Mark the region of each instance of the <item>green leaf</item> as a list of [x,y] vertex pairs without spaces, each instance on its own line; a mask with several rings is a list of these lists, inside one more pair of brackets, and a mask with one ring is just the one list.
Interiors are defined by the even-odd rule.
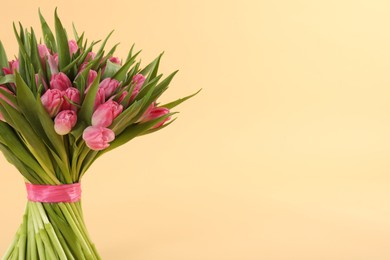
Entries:
[[133,42],[133,44],[130,49],[127,57],[126,61],[130,60],[132,57],[132,55],[135,44]]
[[135,76],[139,69],[141,63],[139,62],[138,61],[132,69],[131,67],[131,70],[127,73],[126,78],[126,79],[123,84],[125,86],[131,83],[134,76]]
[[124,81],[126,77],[126,75],[129,69],[134,62],[136,58],[141,51],[140,51],[137,53],[130,59],[117,71],[113,77],[115,79],[119,81]]
[[178,71],[176,71],[172,73],[166,78],[156,86],[155,90],[151,96],[151,101],[155,101],[156,100],[167,90],[170,83]]
[[162,105],[161,106],[161,107],[165,107],[166,108],[171,109],[182,103],[187,100],[193,97],[199,93],[202,89],[199,90],[195,93],[190,95],[183,98],[181,98],[175,101]]
[[81,121],[85,121],[86,122],[90,125],[91,123],[91,119],[93,112],[95,101],[96,96],[99,86],[100,79],[101,75],[100,69],[97,76],[91,85],[88,91],[82,104],[82,106],[79,112],[79,117]]
[[170,113],[163,116],[153,120],[144,123],[129,125],[120,135],[116,136],[116,139],[112,142],[108,148],[102,151],[104,153],[109,151],[127,142],[140,135],[162,121],[176,113]]
[[144,75],[145,76],[148,74],[144,83],[145,84],[146,84],[155,77],[156,77],[158,71],[159,65],[161,58],[164,53],[161,53],[157,58],[148,65],[142,70],[141,70],[140,74]]
[[112,78],[115,74],[116,72],[120,70],[121,66],[118,64],[112,62],[108,60],[106,63],[106,65],[104,73],[102,77],[102,79],[108,78]]
[[45,182],[41,180],[37,174],[36,174],[23,163],[23,161],[16,157],[14,153],[8,147],[3,144],[0,144],[0,149],[3,153],[4,157],[6,158],[8,162],[15,166],[18,170],[23,176],[23,177],[31,183],[36,184],[45,184]]
[[61,69],[61,73],[62,72],[66,74],[68,74],[69,70],[75,67],[80,60],[81,60],[82,56],[83,55],[80,55],[65,67]]
[[146,131],[139,135],[140,136],[141,136],[153,133],[161,130],[173,123],[175,121],[176,121],[177,118],[171,120],[169,120],[171,121],[157,128],[150,129]]
[[3,85],[9,83],[15,83],[15,79],[14,75],[10,74],[4,76],[0,76],[0,85]]
[[1,69],[2,68],[8,68],[9,65],[7,56],[3,45],[1,41],[0,40],[0,75],[4,75],[2,70]]
[[0,91],[1,95],[2,95],[13,104],[15,105],[13,106],[17,106],[17,102],[16,97],[15,95],[8,92],[2,88],[0,88]]
[[[42,66],[40,59],[37,42],[34,30],[31,27],[31,39],[30,43],[31,55],[31,60],[35,70],[35,72],[37,72],[43,69]],[[34,81],[35,83],[35,80]]]
[[56,42],[53,34],[51,30],[46,21],[41,13],[40,9],[39,8],[39,13],[42,30],[42,32],[44,37],[44,41],[47,47],[53,51],[53,52],[57,52]]
[[49,181],[44,170],[42,168],[37,162],[33,156],[21,140],[20,140],[15,132],[7,123],[0,122],[0,142],[6,145],[13,155],[25,164],[29,168],[33,171],[38,174],[37,179],[41,179],[45,181]]
[[111,36],[113,34],[114,30],[112,30],[105,39],[102,43],[97,53],[97,55],[98,55],[103,52],[103,51],[108,40]]
[[[36,133],[28,122],[25,117],[4,101],[0,99],[2,106],[12,120],[14,124],[14,128],[21,134],[24,140],[27,147],[39,163],[46,173],[55,184],[59,184],[58,179],[54,175],[54,169],[51,161],[46,147],[39,136]],[[8,121],[6,117],[7,123]]]
[[57,14],[57,8],[55,11],[55,27],[57,42],[58,55],[59,67],[60,70],[64,68],[69,64],[71,60],[68,42],[67,36],[64,28]]
[[61,136],[56,133],[54,129],[54,123],[44,108],[42,104],[39,95],[35,98],[33,94],[17,72],[16,73],[17,95],[16,95],[18,104],[22,112],[30,123],[36,133],[38,133],[40,137],[44,142],[51,150],[56,151],[58,156],[65,162],[67,162],[67,156]]
[[133,120],[139,113],[142,107],[142,101],[135,101],[132,105],[125,110],[116,118],[114,120],[110,127],[115,133],[117,135],[121,133]]
[[161,79],[162,75],[162,74],[157,77],[156,77],[152,80],[145,84],[143,86],[141,90],[136,97],[136,100],[139,100],[143,98],[152,90],[150,89],[154,89],[151,91],[153,92],[159,80]]
[[[74,23],[72,23],[73,32],[76,42],[78,42],[80,38],[77,31]],[[78,44],[80,48],[81,45]]]

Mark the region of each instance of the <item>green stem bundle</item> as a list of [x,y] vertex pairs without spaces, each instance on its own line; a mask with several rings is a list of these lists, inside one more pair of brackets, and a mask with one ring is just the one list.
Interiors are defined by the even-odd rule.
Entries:
[[12,243],[2,259],[5,260],[24,259],[38,260],[53,260],[57,259],[64,260],[70,259],[79,260],[90,260],[101,259],[94,245],[91,241],[86,228],[84,221],[80,202],[70,203],[44,203],[28,201],[25,213],[23,217],[23,222],[18,230]]

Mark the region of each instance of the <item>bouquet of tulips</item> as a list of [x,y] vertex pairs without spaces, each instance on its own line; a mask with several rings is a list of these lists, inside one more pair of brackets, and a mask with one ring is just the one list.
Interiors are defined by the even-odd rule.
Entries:
[[[19,56],[10,62],[0,41],[0,148],[7,160],[15,166],[23,176],[27,187],[28,200],[23,222],[3,259],[100,259],[97,251],[89,236],[84,222],[80,199],[81,192],[80,185],[81,178],[91,165],[98,157],[138,136],[149,134],[162,129],[173,122],[171,109],[197,93],[160,106],[157,100],[167,89],[176,72],[164,78],[158,71],[161,55],[143,68],[137,58],[139,52],[135,53],[131,47],[126,60],[113,56],[117,45],[105,52],[106,43],[111,33],[104,41],[88,42],[83,33],[79,35],[73,25],[74,41],[70,39],[55,11],[55,28],[54,34],[39,11],[43,35],[43,42],[39,42],[33,29],[26,31],[19,22],[19,29],[14,23],[14,30],[19,47]],[[100,42],[99,48],[95,53],[92,48]]]

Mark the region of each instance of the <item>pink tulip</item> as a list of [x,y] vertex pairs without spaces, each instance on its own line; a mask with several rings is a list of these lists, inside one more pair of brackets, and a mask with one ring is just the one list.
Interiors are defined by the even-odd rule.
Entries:
[[110,100],[100,105],[95,111],[92,116],[92,126],[98,126],[107,127],[111,125],[113,121],[123,110],[123,106],[112,100]]
[[87,90],[96,78],[97,76],[97,72],[93,70],[90,70],[88,74],[87,85]]
[[62,91],[64,91],[69,88],[72,87],[72,84],[69,78],[62,72],[61,72],[57,74],[53,74],[50,81],[50,85],[51,89],[58,89]]
[[120,84],[120,82],[115,79],[107,78],[100,82],[99,87],[100,88],[104,89],[105,93],[105,97],[108,98],[113,94]]
[[78,73],[80,73],[87,67],[88,63],[89,62],[84,62],[79,66]]
[[[148,108],[142,117],[140,121],[142,123],[150,121],[161,117],[167,114],[169,114],[169,109],[162,107],[155,107],[155,106],[154,102],[152,105],[148,107]],[[153,126],[152,128],[157,128],[163,125],[166,121],[170,120],[170,117],[168,117],[161,122]]]
[[109,147],[109,143],[115,139],[115,133],[110,129],[99,126],[90,126],[85,129],[83,133],[83,138],[86,144],[90,149],[95,150],[102,150],[108,147]]
[[89,62],[90,61],[94,60],[96,56],[96,53],[92,52],[89,52],[86,57],[85,61]]
[[134,90],[135,90],[139,91],[143,85],[145,81],[146,78],[141,74],[137,74],[133,77],[132,82],[134,84],[135,84]]
[[[53,55],[49,55],[47,59],[49,66],[50,71],[52,75],[57,74],[59,73],[58,66],[58,55],[57,53]],[[46,66],[46,64],[43,65]]]
[[[128,107],[130,103],[134,100],[136,96],[136,95],[140,92],[133,89],[133,91],[131,95],[129,100],[123,105],[126,107]],[[118,99],[118,103],[122,103],[125,99],[128,94],[128,91],[123,91],[121,95],[120,95]]]
[[19,61],[18,59],[16,60],[9,61],[9,68],[4,68],[2,69],[5,75],[14,74],[14,71],[17,70],[18,72],[19,68]]
[[51,55],[49,50],[46,45],[42,44],[38,44],[38,49],[39,55],[41,59],[42,62],[43,60],[43,64],[45,59],[45,58]]
[[35,75],[35,80],[37,88],[39,88],[39,86],[41,83],[46,91],[48,88],[48,86],[43,77],[41,76],[37,73]]
[[[73,87],[70,87],[63,92],[63,95],[68,98],[68,99],[74,103],[79,104],[80,102],[80,93],[78,89]],[[63,104],[62,105],[61,110],[70,110],[77,111],[78,107],[70,103],[64,98]]]
[[53,117],[57,115],[62,105],[63,101],[63,95],[61,91],[57,89],[48,89],[41,97],[41,101],[46,110],[50,116],[51,117]]
[[68,41],[68,42],[70,54],[71,56],[77,52],[79,48],[78,47],[77,42],[75,40],[72,40]]
[[121,64],[121,60],[117,57],[110,57],[109,60],[110,62],[120,65]]
[[[122,103],[122,102],[126,97],[128,94],[128,92],[127,91],[123,91],[119,97],[118,99],[118,103]],[[126,107],[128,104],[125,104]]]
[[98,107],[105,102],[105,93],[104,89],[99,88],[96,95],[95,100],[94,106],[94,110],[98,109],[96,108]]
[[75,111],[71,110],[64,110],[60,112],[59,112],[55,118],[54,123],[54,128],[57,134],[61,135],[65,135],[69,133],[75,125],[77,121],[77,115]]

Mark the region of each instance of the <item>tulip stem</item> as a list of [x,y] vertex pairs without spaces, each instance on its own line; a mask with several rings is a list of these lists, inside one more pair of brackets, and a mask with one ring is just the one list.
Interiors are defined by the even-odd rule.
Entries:
[[65,260],[87,259],[96,260],[101,259],[94,245],[91,241],[84,223],[80,202],[72,203],[42,203],[28,201],[22,223],[17,232],[10,246],[4,255],[2,259],[7,260],[19,259],[46,260],[56,259]]

